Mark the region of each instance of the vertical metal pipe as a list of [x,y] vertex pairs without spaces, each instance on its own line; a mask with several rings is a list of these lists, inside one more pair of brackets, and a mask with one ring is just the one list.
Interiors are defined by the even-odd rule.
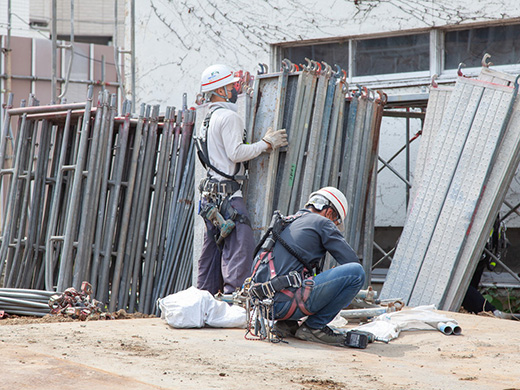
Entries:
[[132,191],[132,198],[128,200],[130,207],[130,214],[128,220],[128,231],[123,248],[118,249],[118,256],[123,256],[124,272],[121,283],[123,287],[121,288],[119,300],[120,306],[132,312],[134,307],[128,303],[131,296],[134,292],[137,284],[133,287],[129,287],[135,282],[132,277],[134,271],[133,256],[133,244],[136,237],[135,231],[136,221],[136,213],[139,194],[142,166],[142,161],[146,143],[146,135],[147,131],[145,125],[145,105],[142,103],[137,125],[135,131],[136,133],[134,139],[133,153],[130,172],[128,179],[128,184],[127,191]]
[[[405,168],[406,180],[409,184],[410,180],[410,118],[408,114],[406,117],[406,133],[405,135],[406,139],[405,143],[406,147],[406,163]],[[408,207],[410,199],[410,187],[407,183],[406,186],[406,207],[408,210]],[[406,111],[408,113],[410,112],[410,108],[408,107],[407,106]]]
[[156,283],[154,293],[154,301],[158,299],[159,289],[162,286],[165,275],[165,269],[168,263],[168,259],[164,255],[170,231],[168,223],[171,209],[171,204],[173,192],[173,186],[175,170],[175,164],[179,139],[178,133],[174,134],[175,124],[175,107],[171,107],[169,112],[168,131],[172,140],[171,144],[170,155],[167,171],[167,180],[164,203],[164,209],[162,218],[160,243],[159,247],[158,258],[161,263],[160,269],[158,273],[159,277],[158,283]]
[[51,65],[52,69],[51,76],[51,104],[56,103],[57,99],[57,44],[57,0],[52,0],[51,4],[52,10],[51,33],[52,46],[51,57]]
[[65,82],[63,89],[57,99],[62,99],[67,91],[71,72],[73,64],[74,54],[74,0],[70,0],[71,4],[71,14],[70,37],[70,45],[66,48],[70,50],[70,57],[66,75]]
[[132,100],[132,113],[135,109],[136,101],[136,87],[135,72],[136,74],[135,63],[136,54],[135,52],[136,48],[135,41],[135,0],[131,0],[131,66]]
[[87,271],[90,267],[92,255],[94,237],[94,231],[96,220],[96,213],[99,197],[100,183],[102,176],[102,164],[106,149],[106,144],[105,139],[108,132],[108,126],[111,122],[110,96],[108,91],[104,91],[102,101],[97,110],[92,135],[92,139],[89,146],[90,154],[88,161],[87,176],[86,183],[83,189],[83,206],[81,212],[79,231],[80,237],[78,241],[77,253],[73,276],[72,286],[79,289],[83,280],[87,277]]
[[[117,306],[122,276],[123,257],[121,252],[124,247],[124,242],[126,239],[128,228],[127,224],[129,219],[130,210],[129,209],[133,196],[133,183],[132,186],[128,185],[127,188],[125,200],[126,205],[124,207],[121,211],[122,215],[121,221],[123,225],[121,228],[119,239],[119,244],[116,245],[117,250],[116,255],[112,283],[112,290],[109,305],[109,311],[114,311]],[[121,149],[127,149],[127,142],[124,142],[124,138],[128,139],[130,128],[129,117],[130,119],[130,110],[125,116],[125,124],[122,128],[123,131],[121,143]],[[127,155],[125,151],[121,150],[121,159],[117,162],[120,162],[121,166],[120,174],[122,175],[122,170],[124,166],[125,162],[124,156]],[[131,161],[132,163],[130,173],[135,172],[136,154],[134,150]],[[128,116],[128,127],[126,124],[126,119]],[[118,208],[122,208],[120,204]],[[107,255],[105,252],[105,258]]]
[[141,271],[141,257],[140,250],[138,246],[141,218],[141,210],[144,199],[137,200],[137,198],[147,194],[142,189],[146,180],[145,165],[148,153],[149,145],[151,142],[150,106],[146,106],[144,117],[146,121],[143,132],[143,137],[139,157],[138,170],[136,178],[136,186],[137,196],[134,197],[136,201],[132,208],[133,214],[130,221],[130,225],[132,229],[132,235],[127,245],[127,250],[126,254],[130,263],[130,268],[132,283],[129,300],[129,309],[132,313],[136,308]]
[[[2,246],[2,250],[6,243],[9,247],[10,251],[7,257],[7,263],[5,283],[5,287],[14,287],[13,280],[21,266],[20,263],[20,253],[22,250],[22,244],[25,248],[25,242],[24,237],[30,192],[32,185],[31,181],[34,176],[33,168],[33,164],[35,157],[38,124],[34,121],[26,120],[25,125],[26,130],[21,132],[21,137],[17,143],[22,146],[17,149],[17,152],[18,168],[14,171],[10,194],[15,196],[9,206],[12,210],[10,217],[7,221],[8,225]],[[13,252],[13,247],[12,243],[15,243]]]
[[[119,86],[119,88],[124,99],[126,97],[125,90],[122,79],[120,65],[120,52],[118,44],[118,0],[114,0],[114,37],[113,41],[114,51],[114,62],[116,70],[117,81]],[[133,112],[133,106],[131,111]],[[133,89],[132,92],[133,95]]]
[[[114,233],[116,229],[116,218],[119,206],[119,201],[122,182],[122,175],[124,167],[130,126],[130,111],[127,106],[124,113],[125,117],[123,124],[119,127],[118,142],[113,170],[113,184],[107,206],[107,214],[106,225],[104,234],[103,251],[104,255],[100,275],[98,289],[98,293],[102,297],[102,301],[106,302],[109,295],[109,275],[115,238]],[[119,281],[114,280],[112,285],[113,299],[117,300]],[[117,244],[114,246],[117,248]]]
[[[27,147],[26,143],[21,141],[24,139],[26,132],[30,126],[27,120],[27,115],[23,113],[17,135],[16,147],[14,155],[14,161],[12,171],[12,176],[7,201],[5,205],[7,212],[2,222],[2,240],[0,248],[0,258],[2,262],[6,261],[6,275],[10,270],[10,260],[7,256],[11,239],[12,231],[15,227],[14,221],[19,211],[15,205],[21,197],[21,190],[19,178],[20,174],[22,161],[21,162],[22,148]],[[0,161],[3,166],[3,160],[5,156],[5,143],[0,150]],[[9,120],[4,123],[4,130],[9,128],[10,120]],[[31,105],[34,99],[31,96]],[[4,133],[6,140],[8,136]]]
[[46,244],[45,269],[45,287],[48,291],[53,289],[53,272],[54,266],[51,255],[52,248],[51,237],[55,231],[59,212],[59,201],[61,197],[62,183],[64,175],[63,167],[64,167],[66,159],[66,153],[69,142],[70,132],[71,110],[67,111],[60,156],[54,189],[52,195],[52,200],[50,212],[49,223],[45,242]]
[[12,12],[12,0],[8,0],[7,23],[6,47],[5,50],[6,72],[7,79],[6,80],[6,87],[5,91],[8,96],[11,92],[12,74],[12,63],[11,46]]
[[76,214],[79,206],[81,186],[83,178],[83,169],[85,164],[90,130],[90,125],[93,88],[91,85],[89,88],[87,102],[83,119],[79,143],[79,147],[76,164],[74,171],[72,188],[64,235],[64,240],[58,278],[57,291],[63,291],[70,286],[71,280],[73,246],[75,235],[75,228]]
[[[157,142],[157,129],[158,125],[157,120],[159,106],[154,106],[152,112],[149,136],[151,136],[150,141],[147,146],[147,155],[145,161],[142,192],[141,197],[143,205],[141,213],[140,228],[138,236],[137,249],[137,254],[143,262],[143,254],[145,247],[146,232],[149,228],[149,210],[151,193],[152,175],[154,173],[156,144]],[[147,262],[143,264],[140,291],[144,293],[148,288],[150,264]],[[139,300],[139,311],[145,312],[146,301],[144,296],[140,295]]]

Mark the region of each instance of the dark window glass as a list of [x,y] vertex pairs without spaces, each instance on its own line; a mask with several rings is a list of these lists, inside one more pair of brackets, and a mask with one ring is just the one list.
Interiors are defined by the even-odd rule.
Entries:
[[334,67],[337,63],[342,69],[348,70],[348,49],[349,45],[347,41],[343,42],[338,42],[334,43],[292,47],[285,48],[283,52],[285,58],[296,64],[306,64],[305,58],[317,61],[323,61]]
[[520,62],[520,25],[513,25],[509,26],[503,26],[480,28],[466,30],[446,32],[445,37],[445,69],[456,69],[461,62],[468,67],[477,67],[481,65],[481,61],[485,53],[491,54],[491,60],[495,65],[516,64]]
[[421,71],[427,71],[429,68],[429,33],[394,37],[361,40],[357,42],[355,61],[355,76],[361,76]]

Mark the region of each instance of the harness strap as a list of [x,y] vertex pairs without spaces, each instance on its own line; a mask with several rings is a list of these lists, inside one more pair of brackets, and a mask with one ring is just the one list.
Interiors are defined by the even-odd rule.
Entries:
[[259,258],[253,270],[252,274],[253,276],[255,275],[257,270],[259,266],[263,261],[265,257],[270,253],[268,252],[263,252],[259,257]]
[[291,299],[291,305],[288,311],[284,317],[277,320],[286,320],[290,318],[298,308],[307,316],[314,314],[314,313],[308,311],[305,307],[305,303],[308,299],[314,285],[314,281],[311,279],[307,279],[303,281],[303,286],[294,292],[287,290],[280,291]]
[[[237,177],[237,173],[239,172],[240,168],[240,163],[235,164],[235,173],[231,175],[224,172],[220,170],[212,164],[211,165],[207,144],[207,133],[209,129],[209,124],[212,116],[214,112],[224,107],[216,107],[209,111],[206,116],[203,122],[203,134],[199,137],[194,136],[196,149],[197,149],[197,155],[201,163],[205,169],[209,168],[218,174],[228,179],[235,181],[242,178]],[[209,177],[209,170],[207,173]]]
[[269,253],[268,251],[268,257],[269,267],[270,271],[271,279],[275,277],[276,276],[276,272],[274,264],[274,258],[271,250]]

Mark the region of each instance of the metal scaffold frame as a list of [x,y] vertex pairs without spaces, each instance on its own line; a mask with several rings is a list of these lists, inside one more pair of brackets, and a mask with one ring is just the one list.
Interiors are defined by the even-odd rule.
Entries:
[[180,111],[168,106],[165,115],[159,115],[159,106],[142,106],[139,118],[131,118],[131,102],[125,101],[121,116],[116,112],[116,97],[106,92],[100,92],[95,105],[91,86],[85,103],[40,106],[34,97],[20,107],[5,109],[0,148],[0,189],[7,194],[0,239],[0,274],[5,273],[3,287],[63,292],[70,287],[78,288],[86,281],[92,285],[95,299],[105,303],[110,312],[121,309],[151,313],[156,311],[155,302],[160,297],[186,288],[190,285],[192,249],[191,244],[193,204],[193,171],[194,167],[192,133],[196,113],[185,105]]

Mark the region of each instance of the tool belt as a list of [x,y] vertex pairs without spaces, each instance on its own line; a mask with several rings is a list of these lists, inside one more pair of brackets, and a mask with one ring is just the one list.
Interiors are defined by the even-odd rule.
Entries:
[[279,292],[289,287],[297,288],[301,287],[302,283],[302,279],[300,275],[297,271],[291,271],[290,274],[277,276],[266,282],[262,283],[257,283],[250,287],[250,291],[252,294],[262,300],[266,298],[272,298],[276,292]]
[[202,194],[202,192],[216,193],[226,195],[230,195],[241,189],[242,185],[236,181],[230,180],[219,181],[215,179],[211,178],[203,178],[199,184],[199,190]]

